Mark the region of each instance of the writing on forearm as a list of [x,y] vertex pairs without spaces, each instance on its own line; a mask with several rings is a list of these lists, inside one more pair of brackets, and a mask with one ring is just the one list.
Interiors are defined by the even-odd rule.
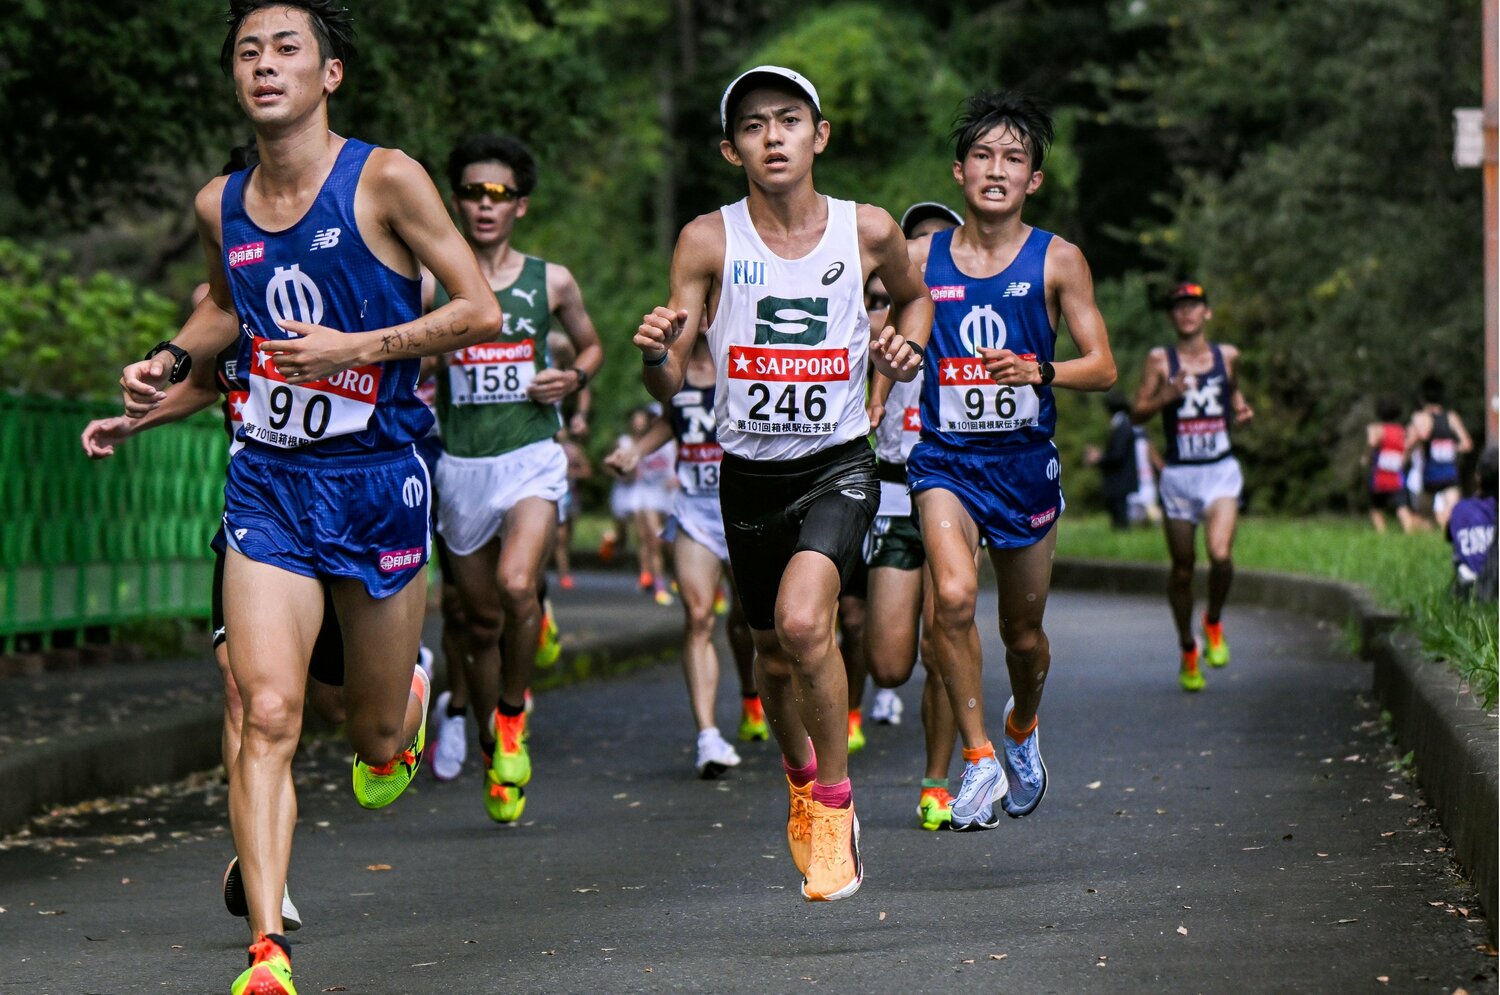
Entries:
[[465,322],[454,320],[417,323],[404,329],[398,328],[382,334],[379,352],[384,355],[427,352],[430,345],[465,336],[471,327]]

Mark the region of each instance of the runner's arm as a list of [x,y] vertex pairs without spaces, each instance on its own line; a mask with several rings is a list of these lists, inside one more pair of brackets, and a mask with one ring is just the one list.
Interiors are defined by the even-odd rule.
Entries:
[[1456,411],[1449,410],[1448,415],[1449,422],[1457,440],[1457,453],[1469,453],[1473,448],[1472,440],[1465,426]]
[[266,346],[289,383],[306,383],[358,365],[452,352],[490,339],[501,327],[501,310],[470,248],[453,223],[434,184],[420,165],[402,153],[381,149],[370,157],[361,182],[369,184],[368,195],[393,236],[410,249],[418,264],[430,271],[449,294],[450,301],[412,321],[381,329],[353,333],[294,321],[282,321],[282,327],[299,338],[269,341]]
[[[1106,325],[1096,303],[1091,271],[1081,251],[1075,245],[1055,237],[1048,247],[1046,263],[1047,278],[1050,283],[1055,274],[1058,309],[1080,354],[1078,358],[1054,364],[1055,375],[1051,386],[1087,391],[1105,391],[1116,384],[1117,370],[1110,346]],[[1040,383],[1040,368],[1033,383]]]
[[1234,415],[1235,424],[1244,424],[1250,422],[1254,417],[1254,411],[1244,396],[1238,379],[1240,354],[1236,347],[1230,346],[1222,347],[1226,353],[1226,363],[1233,388],[1231,394],[1231,409]]
[[886,328],[871,328],[871,362],[877,372],[904,382],[914,379],[921,367],[933,320],[933,305],[920,271],[912,260],[908,244],[897,224],[884,209],[862,204],[858,208],[859,235],[867,276],[879,276],[891,299]]
[[655,420],[639,438],[623,442],[605,458],[604,465],[618,476],[627,476],[635,470],[641,458],[665,445],[673,437],[670,423],[665,416],[656,416]]
[[669,277],[669,299],[666,307],[658,307],[644,317],[632,340],[643,356],[643,381],[649,393],[658,401],[668,402],[682,386],[689,357],[707,307],[714,281],[722,271],[725,248],[725,234],[721,215],[716,213],[695,218],[682,229],[674,251]]
[[139,418],[121,415],[89,422],[81,436],[81,443],[86,454],[92,459],[101,459],[113,455],[115,447],[135,435],[153,428],[179,421],[211,406],[221,395],[212,384],[212,373],[208,377],[208,385],[203,383],[199,373],[199,367],[195,367],[187,380],[167,387],[164,401]]
[[1165,351],[1158,347],[1151,350],[1143,363],[1141,379],[1131,411],[1131,418],[1134,423],[1141,424],[1152,418],[1166,406],[1181,398],[1180,386],[1167,377]]
[[[189,353],[195,366],[207,367],[215,356],[234,341],[239,332],[239,323],[223,266],[220,206],[225,179],[217,176],[201,189],[195,199],[195,213],[200,242],[206,257],[210,291],[196,306],[171,343]],[[124,368],[120,381],[126,415],[135,419],[143,416],[166,399],[165,387],[173,365],[171,354],[164,350],[150,358],[133,363]]]
[[596,374],[603,361],[603,350],[596,329],[584,305],[580,288],[569,270],[557,264],[547,263],[548,298],[556,303],[553,310],[574,348],[577,357],[567,369],[548,368],[537,373],[527,393],[532,400],[542,404],[558,402],[567,395],[582,390],[586,382]]

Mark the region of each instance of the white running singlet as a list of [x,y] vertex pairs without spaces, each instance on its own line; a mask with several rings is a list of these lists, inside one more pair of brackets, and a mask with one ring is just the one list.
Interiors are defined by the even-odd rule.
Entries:
[[829,215],[823,236],[814,250],[794,261],[777,256],[763,242],[749,217],[747,199],[721,208],[727,235],[718,309],[708,332],[717,378],[715,405],[719,441],[724,451],[751,460],[784,460],[807,456],[869,434],[869,423],[865,408],[865,370],[869,349],[869,323],[863,300],[863,280],[855,203],[825,197]]

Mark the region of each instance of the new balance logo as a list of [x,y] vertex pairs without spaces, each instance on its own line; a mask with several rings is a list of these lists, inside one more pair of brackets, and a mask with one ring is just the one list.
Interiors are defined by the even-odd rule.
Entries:
[[534,307],[537,290],[535,289],[528,292],[517,288],[512,288],[512,294],[525,300],[529,307]]
[[315,234],[310,251],[335,247],[339,242],[341,234],[341,229],[337,227],[318,230]]
[[1005,290],[1002,294],[1003,298],[1014,297],[1021,297],[1027,295],[1031,287],[1030,282],[1012,282],[1007,285]]
[[422,503],[425,493],[425,484],[421,479],[413,475],[406,478],[402,487],[402,499],[407,508],[416,508]]

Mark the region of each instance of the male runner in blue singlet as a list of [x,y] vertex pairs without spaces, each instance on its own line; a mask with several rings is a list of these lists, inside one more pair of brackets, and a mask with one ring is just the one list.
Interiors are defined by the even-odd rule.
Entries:
[[[921,437],[907,460],[907,474],[922,533],[934,595],[933,645],[963,743],[965,766],[949,825],[955,831],[990,829],[998,824],[997,801],[1012,818],[1031,813],[1046,792],[1046,770],[1040,755],[1037,713],[1050,663],[1050,648],[1042,624],[1051,576],[1057,517],[1063,509],[1058,456],[1052,438],[1056,416],[1053,387],[1100,391],[1114,385],[1116,373],[1104,322],[1095,303],[1090,269],[1078,247],[1022,221],[1023,204],[1043,183],[1042,163],[1053,136],[1052,118],[1034,100],[1015,93],[989,92],[969,98],[957,124],[953,173],[965,200],[964,225],[912,242],[912,260],[922,267],[936,310],[920,407]],[[985,728],[980,645],[974,618],[978,586],[976,552],[984,539],[997,577],[1000,628],[1013,695],[1004,712],[1003,750],[997,755]],[[1052,363],[1058,320],[1064,320],[1080,356],[1067,362]]]
[[[240,754],[230,785],[231,820],[256,943],[233,994],[294,992],[280,912],[296,814],[290,762],[298,740],[307,662],[323,616],[322,584],[330,587],[345,634],[347,731],[357,751],[353,778],[361,805],[386,805],[410,783],[424,746],[427,680],[413,670],[425,605],[429,485],[414,447],[433,417],[415,393],[419,357],[482,342],[500,325],[500,309],[424,169],[403,154],[332,134],[328,127],[328,98],[340,85],[353,44],[348,12],[331,0],[234,0],[221,59],[258,140],[260,166],[209,182],[194,204],[212,289],[175,338],[123,372],[127,414],[143,415],[166,397],[161,389],[236,340],[250,389],[226,485],[224,598],[230,662],[245,708]],[[422,316],[418,275],[423,265],[450,291],[451,303]]]
[[1224,636],[1221,615],[1233,577],[1232,553],[1243,481],[1240,465],[1232,453],[1231,424],[1248,423],[1254,414],[1238,387],[1239,351],[1233,346],[1208,341],[1205,328],[1213,316],[1203,286],[1192,281],[1176,286],[1168,298],[1169,315],[1178,337],[1172,346],[1154,348],[1146,358],[1131,417],[1138,424],[1161,412],[1165,437],[1165,467],[1160,476],[1159,489],[1171,566],[1168,597],[1180,643],[1179,686],[1194,693],[1205,687],[1192,625],[1194,563],[1197,525],[1203,523],[1209,562],[1208,602],[1202,621],[1206,645],[1203,659],[1211,666],[1221,667],[1229,663],[1229,648]]
[[[633,340],[644,361],[643,379],[651,394],[665,403],[679,390],[705,308],[717,379],[714,404],[723,456],[719,491],[730,561],[756,647],[756,680],[769,724],[782,751],[789,787],[788,843],[808,900],[838,900],[855,894],[862,878],[852,791],[847,774],[847,680],[834,633],[838,594],[856,558],[878,500],[864,394],[866,362],[897,380],[911,380],[918,368],[932,308],[894,220],[879,208],[826,198],[813,187],[812,164],[830,140],[816,90],[804,76],[783,67],[760,66],[735,79],[721,96],[722,156],[747,175],[748,198],[687,223],[679,237],[671,266],[669,303],[645,316]],[[863,304],[863,286],[870,273],[879,273],[893,300],[890,326],[871,330]]]

